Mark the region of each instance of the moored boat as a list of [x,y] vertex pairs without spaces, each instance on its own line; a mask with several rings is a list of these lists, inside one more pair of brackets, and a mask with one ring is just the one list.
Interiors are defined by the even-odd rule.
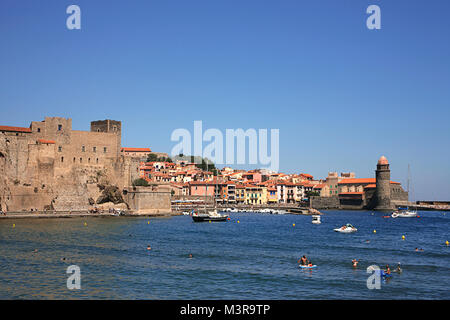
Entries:
[[212,222],[216,222],[227,221],[228,217],[228,215],[224,215],[219,213],[215,210],[211,211],[207,212],[209,213],[204,213],[198,214],[200,213],[194,213],[192,214],[192,218],[194,222],[207,222],[211,221]]
[[321,224],[321,220],[320,215],[313,215],[312,218],[312,223],[315,224]]
[[342,233],[352,233],[357,231],[357,228],[348,223],[340,228],[333,229],[335,230],[334,231]]
[[399,209],[393,212],[391,216],[391,217],[395,218],[399,217],[402,218],[406,218],[417,217],[417,211],[408,209],[406,208],[399,208]]

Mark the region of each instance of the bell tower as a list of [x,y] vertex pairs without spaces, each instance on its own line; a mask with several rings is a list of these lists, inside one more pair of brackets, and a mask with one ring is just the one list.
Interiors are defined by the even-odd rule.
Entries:
[[375,210],[392,210],[391,201],[391,195],[390,176],[390,172],[389,163],[385,156],[383,156],[378,160],[376,172],[376,188],[375,195],[376,201]]

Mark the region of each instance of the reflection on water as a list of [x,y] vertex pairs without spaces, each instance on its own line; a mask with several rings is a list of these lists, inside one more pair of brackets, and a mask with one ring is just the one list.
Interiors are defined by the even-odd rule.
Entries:
[[[421,218],[407,219],[384,219],[382,213],[331,211],[322,217],[322,225],[313,225],[309,216],[231,213],[231,221],[223,223],[193,223],[188,215],[169,218],[141,218],[119,217],[55,219],[0,219],[0,299],[264,299],[448,299],[450,280],[448,263],[449,247],[445,245],[448,235],[450,218],[439,212],[421,212]],[[383,283],[381,290],[368,290],[366,286],[367,277],[366,268],[373,264],[394,268],[400,261],[404,272]],[[66,268],[74,263],[81,268],[81,290],[68,290]],[[319,266],[313,270],[300,270],[295,262],[304,254]],[[359,229],[355,234],[340,234],[331,230],[346,223],[351,223]],[[360,260],[358,267],[353,269],[350,261],[355,258]],[[414,252],[415,247],[423,248],[424,252]],[[146,250],[149,244],[153,250]]]

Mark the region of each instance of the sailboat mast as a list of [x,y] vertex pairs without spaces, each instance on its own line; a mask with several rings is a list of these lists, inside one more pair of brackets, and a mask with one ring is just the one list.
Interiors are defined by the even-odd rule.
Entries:
[[[205,204],[205,214],[206,212],[206,202],[208,198],[208,192],[207,194],[208,185],[208,181],[206,181],[206,189]],[[206,173],[208,170],[208,163],[206,163]],[[202,160],[203,162],[203,159]],[[203,176],[204,178],[204,175]]]
[[410,188],[410,164],[408,164],[408,169],[407,184],[407,190],[409,196]]

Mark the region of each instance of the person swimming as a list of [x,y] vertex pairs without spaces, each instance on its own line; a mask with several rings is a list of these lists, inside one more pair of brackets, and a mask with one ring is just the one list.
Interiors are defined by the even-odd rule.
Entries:
[[386,265],[386,268],[385,273],[389,275],[391,274],[391,271],[389,265]]
[[149,244],[147,247],[147,250],[151,250],[151,246]]
[[399,261],[396,269],[395,272],[400,273],[402,273],[402,270],[400,266],[400,262]]
[[352,265],[355,269],[356,268],[359,262],[359,260],[353,259],[352,261]]
[[303,257],[302,257],[296,262],[299,263],[304,266],[308,265],[308,260],[304,254]]

